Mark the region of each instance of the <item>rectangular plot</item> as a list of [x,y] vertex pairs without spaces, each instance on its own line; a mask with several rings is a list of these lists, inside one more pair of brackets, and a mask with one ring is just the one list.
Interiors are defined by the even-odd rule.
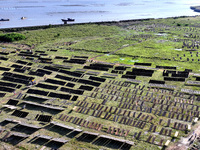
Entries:
[[108,71],[110,69],[108,68],[103,67],[89,66],[85,66],[82,68],[87,69],[97,70],[104,71]]
[[157,80],[150,80],[149,83],[158,84],[165,84],[165,81]]
[[71,97],[71,95],[66,94],[62,94],[51,92],[50,93],[48,96],[50,97],[54,97],[58,98],[65,99],[69,100]]
[[57,56],[53,59],[62,59],[67,60],[69,58],[67,57]]
[[167,69],[172,69],[176,70],[176,67],[170,66],[156,66],[156,68]]
[[0,55],[0,60],[2,60],[7,61],[8,59],[8,58],[1,56]]
[[23,68],[24,69],[20,69],[16,68],[12,71],[16,72],[23,73],[27,70]]
[[77,77],[80,77],[84,74],[80,73],[74,72],[61,69],[57,72],[59,72],[69,75]]
[[15,91],[15,89],[7,87],[0,86],[0,91],[10,92],[10,93]]
[[63,87],[62,86],[60,90],[65,92],[72,93],[76,94],[81,95],[85,92],[81,90],[76,90]]
[[40,107],[46,109],[48,109],[56,111],[63,111],[64,109],[64,108],[52,106],[47,105],[43,104],[40,104],[32,102],[24,101],[25,102],[21,102],[28,105],[34,106],[36,110],[36,107]]
[[0,92],[0,97],[3,97],[7,94],[5,93]]
[[141,63],[135,62],[134,65],[138,65],[147,66],[151,66],[151,63]]
[[181,78],[177,77],[178,78],[174,77],[164,77],[164,80],[167,81],[174,81],[185,82],[185,78]]
[[98,81],[101,82],[105,82],[106,79],[98,77],[90,76],[89,79],[92,80]]
[[18,60],[17,59],[16,63],[27,65],[28,63],[29,62]]
[[100,72],[89,71],[88,70],[86,74],[92,75],[96,75],[96,76],[100,74]]
[[52,118],[52,116],[46,115],[38,115],[40,114],[36,115],[35,119],[38,121],[47,122],[51,122]]
[[78,82],[81,83],[87,84],[90,85],[97,86],[97,87],[102,83],[97,82],[84,79],[79,79]]
[[50,75],[50,74],[53,72],[42,69],[37,69],[36,72],[41,72],[41,73]]
[[10,100],[5,104],[10,105],[16,106],[17,105],[19,101],[17,100],[10,99]]
[[95,139],[96,139],[99,134],[85,131],[82,135],[77,138],[78,141],[91,142]]
[[150,135],[147,140],[148,144],[149,143],[152,137],[152,135]]
[[45,51],[37,50],[34,52],[39,53],[45,53]]
[[10,66],[12,67],[22,69],[24,67],[22,65],[14,64]]
[[58,87],[59,86],[54,86],[47,84],[39,83],[35,86],[38,87],[48,89],[56,90]]
[[28,85],[29,83],[29,81],[20,79],[18,79],[11,77],[4,76],[2,79],[3,80],[14,82]]
[[127,75],[122,75],[122,78],[133,79],[137,78],[136,77],[135,75],[129,75],[125,74]]
[[24,99],[32,101],[33,100],[39,102],[39,103],[49,100],[49,99],[44,97],[33,95],[29,95]]
[[51,79],[47,79],[46,81],[45,79],[45,82],[52,83],[52,84],[65,85],[66,83],[66,82],[58,80]]
[[117,66],[116,65],[115,70],[127,70],[125,69],[129,68],[131,67],[121,66]]
[[0,66],[0,70],[3,71],[10,71],[11,68],[1,67]]
[[62,61],[68,63],[73,63],[82,64],[86,63],[86,60],[84,59],[76,59],[72,58],[74,59],[66,60]]
[[43,69],[54,71],[56,72],[60,70],[59,69],[54,67],[49,66],[45,66]]
[[0,85],[3,86],[11,87],[16,88],[18,84],[11,83],[7,82],[0,81]]
[[75,79],[67,76],[63,76],[58,74],[54,77],[56,78],[63,79],[63,80],[72,81],[72,79]]
[[32,89],[30,89],[26,92],[32,94],[36,94],[40,95],[47,96],[49,92],[38,90]]
[[30,75],[32,75],[42,77],[46,74],[39,72],[30,71],[29,74]]
[[30,113],[22,111],[18,110],[16,110],[10,115],[12,115],[19,117],[24,118]]
[[90,86],[81,85],[79,88],[80,89],[90,91],[92,91],[94,87]]
[[0,52],[0,55],[9,55],[9,53],[7,52]]
[[9,72],[5,72],[1,75],[6,76],[8,76],[9,77],[21,79],[25,80],[29,80],[30,81],[34,79],[34,77],[26,76],[21,74],[17,74]]

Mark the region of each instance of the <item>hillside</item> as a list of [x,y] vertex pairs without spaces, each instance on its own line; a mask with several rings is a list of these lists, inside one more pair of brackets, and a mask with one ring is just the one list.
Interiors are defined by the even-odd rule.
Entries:
[[194,141],[198,146],[199,134],[200,90],[200,72],[199,68],[200,60],[200,16],[188,17],[187,16],[162,19],[131,20],[116,22],[107,22],[84,24],[8,29],[0,29],[0,36],[4,36],[10,33],[19,33],[24,38],[11,42],[0,42],[0,95],[1,99],[0,108],[0,149],[19,149],[28,150],[35,149],[44,150],[57,149],[64,150],[69,149],[73,150],[114,149],[154,150],[159,149],[195,148]]

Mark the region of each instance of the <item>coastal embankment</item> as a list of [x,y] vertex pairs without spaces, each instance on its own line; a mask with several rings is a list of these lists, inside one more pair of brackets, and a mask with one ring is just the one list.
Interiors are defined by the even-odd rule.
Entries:
[[199,15],[194,15],[196,16],[179,16],[163,18],[152,18],[136,19],[123,20],[117,21],[106,21],[94,22],[78,23],[62,24],[51,24],[47,25],[31,26],[22,27],[8,28],[1,28],[0,31],[7,32],[15,32],[27,30],[32,30],[45,29],[55,27],[53,28],[58,27],[66,26],[79,25],[85,25],[90,24],[107,25],[116,25],[120,23],[124,23],[139,22],[147,21],[151,20],[162,19],[170,19],[170,18],[174,19],[183,18],[192,17],[196,17]]

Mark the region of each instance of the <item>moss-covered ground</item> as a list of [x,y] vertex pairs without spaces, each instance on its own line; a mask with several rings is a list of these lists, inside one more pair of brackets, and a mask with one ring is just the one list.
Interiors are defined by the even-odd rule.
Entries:
[[[200,82],[197,77],[200,76],[200,38],[199,34],[200,30],[200,16],[186,17],[144,20],[91,24],[80,24],[68,25],[57,27],[51,26],[45,29],[29,30],[27,27],[20,31],[14,30],[24,35],[27,39],[10,43],[0,42],[0,65],[4,68],[9,68],[11,73],[34,77],[37,85],[29,86],[13,81],[4,80],[4,74],[5,70],[0,69],[1,78],[0,81],[23,85],[19,88],[15,88],[15,92],[9,92],[4,89],[5,85],[0,85],[0,92],[7,94],[1,100],[0,106],[1,110],[0,117],[1,127],[6,130],[0,133],[0,138],[3,139],[8,131],[24,133],[23,131],[15,131],[16,123],[2,124],[7,117],[24,123],[36,125],[42,128],[28,136],[29,137],[14,145],[5,140],[0,141],[0,148],[24,149],[52,149],[47,143],[42,143],[33,142],[35,137],[39,134],[68,140],[69,141],[58,149],[63,149],[75,150],[112,149],[112,146],[94,144],[94,141],[90,142],[84,142],[77,139],[82,133],[74,137],[68,134],[63,132],[47,123],[37,121],[35,118],[37,114],[51,115],[54,121],[85,131],[93,132],[125,140],[134,142],[134,145],[129,149],[150,150],[163,149],[166,141],[177,142],[183,136],[187,136],[190,131],[183,130],[183,126],[178,129],[174,129],[174,123],[176,122],[187,126],[193,123],[185,121],[187,115],[194,118],[198,116],[200,110],[199,106]],[[15,109],[20,110],[24,107],[24,102],[28,101],[63,108],[65,109],[61,112],[55,111],[44,108],[28,105],[22,110],[29,113],[27,117],[23,118],[11,114],[15,111],[4,106],[11,98],[19,101]],[[65,92],[61,90],[62,87],[78,90],[81,85],[88,85],[79,82],[79,79],[84,79],[91,82],[90,76],[96,76],[107,80],[98,87],[92,86],[92,91],[84,90],[83,95],[70,92]],[[43,96],[49,100],[42,102],[30,98],[29,89],[38,90],[49,93],[54,92],[58,94],[68,94],[72,96],[78,96],[78,100],[66,100],[62,98],[53,98],[49,95]],[[61,114],[71,117],[77,117],[86,121],[90,121],[89,126],[92,122],[104,125],[99,131],[91,127],[85,127],[72,122],[64,121],[60,118]],[[165,80],[163,73],[164,70],[177,71],[185,71],[190,70],[187,77],[182,82]],[[81,73],[82,77],[77,77],[57,71],[53,71],[48,75],[41,76],[35,75],[31,75],[30,72],[37,72],[38,69],[48,70],[43,67],[50,66],[55,69]],[[150,77],[137,75],[134,80],[121,77],[137,67],[155,71]],[[100,116],[93,116],[94,110],[101,109],[96,106],[92,107],[93,104],[102,104],[104,111],[106,107],[121,108],[122,112],[115,113],[113,109],[110,113],[113,115],[108,119],[104,119],[107,111],[102,112]],[[128,125],[119,121],[124,117],[138,121],[142,121],[146,123],[143,129],[138,126]],[[96,63],[114,65],[106,71],[88,69],[85,67]],[[110,126],[112,127],[129,130],[128,135],[116,135],[117,130],[112,133],[107,132]],[[154,80],[165,81],[165,87],[156,86],[149,83],[150,80]],[[84,60],[83,56],[88,57],[86,62],[82,64],[74,63],[69,63],[69,59],[79,59]],[[123,73],[115,73],[111,72],[118,66],[128,66]],[[86,114],[78,108],[84,107],[77,102],[89,103],[85,107],[91,110]],[[59,87],[55,90],[36,86],[40,83]],[[65,85],[60,85],[44,81],[48,79],[53,79],[65,82]],[[128,111],[131,111],[131,116],[135,112],[137,116],[141,113],[146,116],[150,115],[146,121],[143,117],[130,117]],[[172,131],[172,135],[159,135],[162,128]],[[14,69],[13,64],[22,66],[25,72],[19,73]],[[131,109],[121,105],[125,103],[131,105],[143,107],[142,111],[138,108]],[[175,113],[175,116],[171,118],[171,123],[168,128],[167,124],[169,113]],[[74,78],[73,80],[69,81],[55,77],[58,75]],[[166,69],[162,68],[158,69],[157,66],[165,66],[176,67],[176,69]],[[149,131],[149,129],[152,124],[158,127],[155,132]],[[147,138],[151,135],[155,137],[155,141],[147,142]],[[129,83],[131,86],[123,86],[113,82]],[[154,104],[153,112],[144,111],[144,108],[151,108]],[[156,111],[166,111],[166,116],[159,115]],[[134,63],[150,63],[150,66],[137,65]],[[66,86],[68,82],[75,84],[74,88]],[[66,57],[68,62],[64,62],[63,59],[57,59],[58,55],[60,57]],[[135,138],[134,135],[140,132],[142,133],[139,139]],[[180,132],[177,139],[173,137],[176,131]],[[30,63],[31,65],[19,63],[19,60]],[[23,97],[16,99],[19,93],[23,93]],[[1,30],[0,34],[7,34],[6,30]],[[181,120],[178,114],[186,115]],[[163,145],[159,146],[160,139],[163,139]],[[178,92],[182,92],[182,96],[174,94]],[[50,59],[43,63],[41,59]],[[119,120],[115,121],[115,116],[119,116]],[[150,100],[153,96],[156,101]],[[42,97],[41,93],[35,95]],[[154,119],[149,121],[151,115]],[[102,94],[107,96],[103,99]],[[191,91],[183,92],[185,89]],[[154,89],[153,86],[161,90]],[[135,90],[139,93],[134,94]],[[197,81],[192,84],[191,81]],[[168,77],[172,77],[171,73]],[[144,85],[144,89],[140,88]],[[171,95],[171,99],[167,98]]]

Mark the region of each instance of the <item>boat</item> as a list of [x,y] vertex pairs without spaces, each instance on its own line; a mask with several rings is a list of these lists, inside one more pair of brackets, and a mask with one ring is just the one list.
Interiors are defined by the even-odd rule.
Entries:
[[9,19],[2,19],[4,18],[0,19],[0,21],[9,21]]
[[65,23],[63,24],[67,24],[67,22],[71,22],[75,21],[75,19],[69,18],[65,19],[60,19]]
[[21,20],[28,19],[25,17],[21,17]]
[[75,21],[75,19],[69,18],[65,19],[60,19],[63,21]]

